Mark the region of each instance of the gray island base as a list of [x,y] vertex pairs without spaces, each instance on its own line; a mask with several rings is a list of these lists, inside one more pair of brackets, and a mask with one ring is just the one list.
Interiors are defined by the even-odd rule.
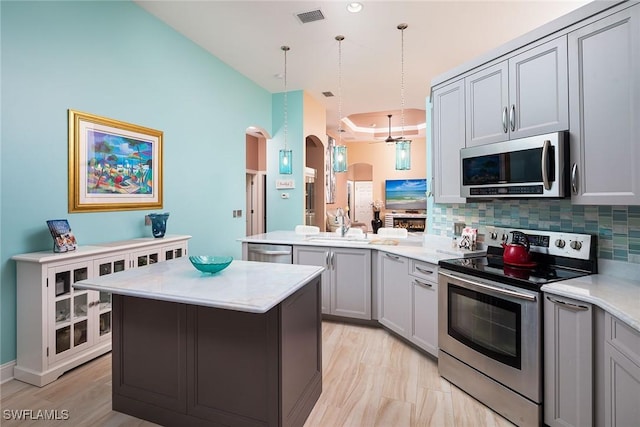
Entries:
[[[164,277],[154,298],[137,295],[121,283],[109,284],[98,279],[78,285],[87,289],[108,288],[113,292],[113,333],[112,394],[114,410],[166,426],[302,426],[322,392],[321,327],[320,297],[321,293],[321,268],[305,272],[302,285],[298,279],[294,291],[264,313],[227,308],[234,303],[222,302],[223,309],[215,306],[225,292],[212,296],[211,305],[191,304],[166,297],[177,289],[169,284],[170,277]],[[202,286],[224,286],[245,287],[253,274],[270,267],[253,262],[235,261],[219,275],[234,285],[195,272],[185,272],[182,264],[179,269],[190,276],[186,288],[193,292],[193,280],[209,280]],[[298,266],[284,265],[275,268],[294,268]],[[271,275],[282,277],[278,272],[272,270]],[[185,262],[177,260],[173,267]],[[243,292],[252,290],[250,285]]]

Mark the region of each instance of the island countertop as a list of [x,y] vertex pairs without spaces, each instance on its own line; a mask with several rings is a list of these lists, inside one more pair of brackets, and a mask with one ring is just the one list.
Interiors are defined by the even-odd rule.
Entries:
[[144,267],[122,271],[114,274],[81,281],[74,284],[74,288],[94,290],[122,295],[218,308],[255,313],[265,313],[316,277],[320,275],[325,268],[315,266],[267,263],[235,260],[225,269],[215,274],[202,273],[194,268],[186,257],[155,264]]

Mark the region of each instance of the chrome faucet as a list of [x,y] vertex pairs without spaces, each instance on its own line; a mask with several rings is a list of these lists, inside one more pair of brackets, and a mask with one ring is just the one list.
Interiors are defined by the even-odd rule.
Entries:
[[338,208],[337,207],[335,220],[338,226],[338,229],[341,237],[344,237],[347,233],[350,227],[348,223],[348,219],[344,212],[343,208]]

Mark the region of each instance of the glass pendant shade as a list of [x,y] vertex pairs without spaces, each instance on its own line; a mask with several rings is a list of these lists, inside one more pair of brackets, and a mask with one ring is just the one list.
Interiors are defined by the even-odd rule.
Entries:
[[411,141],[407,140],[402,140],[395,143],[396,151],[396,157],[395,170],[411,170]]
[[292,150],[282,149],[279,152],[279,174],[292,174]]
[[347,172],[347,147],[343,145],[339,146],[334,146],[333,151],[333,166],[334,172]]

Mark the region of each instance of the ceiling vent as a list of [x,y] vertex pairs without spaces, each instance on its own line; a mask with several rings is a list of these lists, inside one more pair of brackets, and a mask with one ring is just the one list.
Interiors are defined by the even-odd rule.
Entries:
[[324,15],[320,9],[317,9],[309,11],[296,14],[296,15],[300,22],[304,24],[325,19]]
[[326,97],[333,97],[334,95],[333,93],[329,91],[326,91],[321,93]]

